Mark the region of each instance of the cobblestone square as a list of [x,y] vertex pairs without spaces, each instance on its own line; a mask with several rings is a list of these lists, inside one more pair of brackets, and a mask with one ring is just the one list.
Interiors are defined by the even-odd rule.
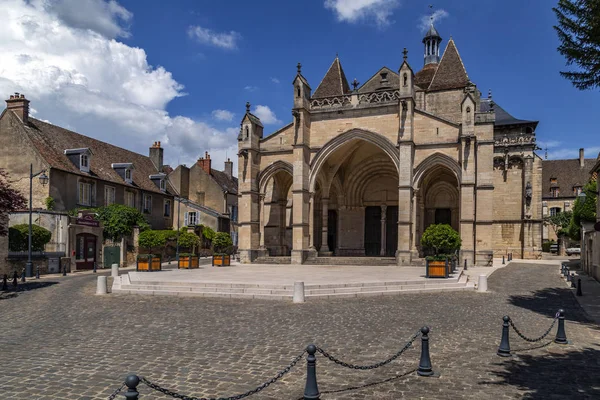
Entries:
[[[432,364],[440,378],[419,378],[414,372],[419,363],[420,339],[397,360],[378,369],[366,371],[348,370],[317,355],[317,376],[322,399],[521,399],[591,399],[600,397],[600,329],[589,321],[554,267],[528,264],[512,264],[492,274],[489,280],[489,293],[463,292],[427,293],[352,299],[314,300],[300,305],[275,301],[143,296],[95,296],[95,278],[91,275],[75,275],[44,281],[42,287],[26,291],[0,293],[0,386],[3,399],[107,399],[129,373],[136,373],[171,390],[198,397],[227,397],[250,390],[274,376],[309,344],[315,343],[348,363],[369,364],[381,361],[398,351],[421,326],[429,325]],[[567,337],[573,343],[563,347],[552,343],[555,328],[545,341],[527,344],[511,332],[511,346],[515,356],[507,359],[496,356],[503,315],[508,314],[523,333],[530,337],[540,336],[550,325],[558,308],[565,308]],[[289,374],[250,399],[300,399],[303,393],[306,365],[304,357]],[[141,399],[167,399],[140,384]]]

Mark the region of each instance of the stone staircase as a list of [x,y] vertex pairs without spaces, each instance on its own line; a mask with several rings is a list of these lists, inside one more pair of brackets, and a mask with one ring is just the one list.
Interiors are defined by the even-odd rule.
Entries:
[[395,257],[322,257],[310,258],[306,260],[305,264],[310,265],[331,265],[338,266],[342,265],[373,266],[396,265],[396,261]]
[[[273,284],[229,283],[189,281],[176,282],[172,281],[158,281],[149,274],[144,274],[141,279],[136,275],[132,281],[130,273],[114,279],[112,292],[123,294],[140,294],[160,296],[240,298],[249,299],[292,300],[294,287],[293,283],[283,285]],[[468,282],[468,277],[460,270],[448,279],[428,279],[380,282],[346,283],[333,284],[305,285],[305,296],[307,300],[316,299],[351,298],[358,297],[395,295],[402,293],[418,293],[448,291],[465,291],[474,290],[474,282]]]
[[291,264],[291,257],[289,256],[265,256],[261,257],[257,257],[254,263],[261,264]]

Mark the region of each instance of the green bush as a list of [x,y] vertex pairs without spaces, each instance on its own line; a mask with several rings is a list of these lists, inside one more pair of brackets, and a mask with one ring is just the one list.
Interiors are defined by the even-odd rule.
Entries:
[[423,234],[421,240],[421,245],[426,248],[434,250],[436,256],[440,256],[444,254],[451,254],[460,249],[461,243],[460,235],[449,225],[445,224],[433,224],[428,227]]
[[215,234],[212,243],[213,251],[215,255],[228,255],[232,254],[233,250],[233,243],[231,238],[229,234],[224,232],[219,232]]
[[[28,240],[29,224],[18,224],[9,228],[9,251],[28,251]],[[32,251],[43,251],[46,244],[50,242],[52,235],[50,231],[38,225],[32,225]]]
[[542,244],[542,251],[545,252],[550,252],[550,246],[557,243],[553,240],[549,240],[551,241],[547,241],[543,243]]
[[138,241],[138,246],[146,250],[152,251],[160,247],[164,247],[166,244],[168,235],[164,231],[154,230],[147,230],[140,233]]
[[179,246],[183,248],[189,249],[193,251],[196,247],[199,247],[200,243],[200,238],[195,234],[191,232],[185,231],[186,232],[181,232],[179,235]]
[[214,230],[207,226],[203,226],[202,229],[202,234],[204,238],[210,241],[211,241],[214,239],[215,235],[216,234]]
[[104,229],[104,237],[116,241],[120,240],[123,236],[127,236],[132,234],[134,226],[139,226],[141,232],[150,228],[145,218],[141,212],[135,208],[118,204],[111,204],[113,205],[97,208],[97,217],[100,222],[102,222]]
[[47,210],[54,210],[55,204],[55,200],[50,196],[49,196],[45,198],[44,202]]

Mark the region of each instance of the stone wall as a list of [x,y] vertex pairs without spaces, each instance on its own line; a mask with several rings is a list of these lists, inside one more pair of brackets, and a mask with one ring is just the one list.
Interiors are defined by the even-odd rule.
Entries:
[[[52,235],[50,242],[45,247],[45,251],[61,251],[66,252],[68,243],[68,230],[69,218],[68,213],[44,210],[33,210],[32,217],[32,223],[42,227],[50,231]],[[29,223],[29,215],[28,211],[18,211],[10,214],[9,226]]]

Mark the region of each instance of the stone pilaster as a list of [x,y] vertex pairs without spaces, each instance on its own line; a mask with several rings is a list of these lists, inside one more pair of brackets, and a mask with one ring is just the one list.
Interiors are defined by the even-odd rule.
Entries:
[[386,252],[386,221],[387,221],[386,217],[387,205],[381,205],[381,241],[380,252],[380,256],[385,256]]

